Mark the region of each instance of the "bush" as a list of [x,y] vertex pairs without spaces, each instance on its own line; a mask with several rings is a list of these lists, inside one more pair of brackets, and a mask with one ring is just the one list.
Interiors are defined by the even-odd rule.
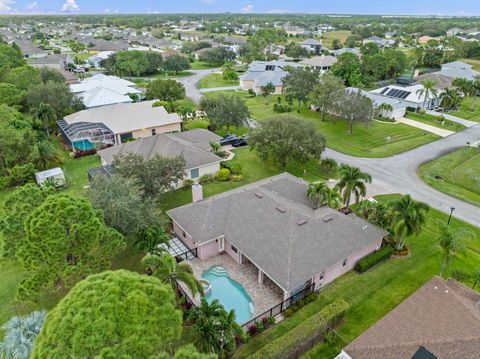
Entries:
[[289,357],[298,347],[303,345],[318,335],[323,333],[327,330],[329,326],[336,324],[343,316],[349,306],[342,298],[327,306],[322,310],[307,319],[282,336],[274,340],[249,357],[250,359],[272,358],[272,359]]
[[230,170],[226,168],[222,168],[217,172],[216,177],[219,181],[228,181],[230,178]]
[[393,253],[394,249],[390,246],[386,246],[358,261],[355,266],[355,270],[360,273],[363,273],[377,264],[391,257]]
[[284,311],[284,315],[285,317],[289,317],[294,314],[294,312],[292,308],[290,308]]
[[206,174],[202,176],[201,176],[199,180],[199,183],[202,184],[212,182],[215,180],[215,175],[211,174]]
[[242,175],[233,175],[230,177],[231,181],[236,182],[240,182],[244,180],[244,176]]
[[256,95],[255,91],[253,89],[249,89],[248,92],[248,93],[250,96],[251,97],[255,97]]
[[258,333],[262,333],[265,329],[265,327],[262,321],[256,321],[255,324],[257,332]]
[[273,110],[278,113],[285,113],[290,112],[292,111],[292,107],[289,105],[287,104],[277,103],[273,105]]
[[418,112],[421,116],[422,115],[426,114],[426,110],[422,108],[423,109],[418,110]]
[[321,165],[326,168],[330,170],[335,170],[339,167],[337,162],[335,159],[331,158],[326,158],[322,160],[321,161]]
[[33,180],[35,172],[34,165],[30,163],[22,165],[17,165],[9,169],[9,185],[11,186],[22,185]]
[[234,175],[238,175],[242,174],[242,166],[240,163],[229,161],[224,161],[226,162],[221,162],[221,167],[224,168],[229,169],[231,174]]
[[183,181],[183,185],[186,187],[188,186],[192,186],[194,184],[194,180],[190,179],[187,179]]

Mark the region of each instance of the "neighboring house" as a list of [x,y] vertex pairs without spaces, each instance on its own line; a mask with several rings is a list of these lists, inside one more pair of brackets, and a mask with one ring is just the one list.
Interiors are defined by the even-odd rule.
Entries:
[[419,84],[415,84],[413,85],[404,87],[396,85],[389,85],[369,92],[385,97],[396,99],[404,104],[408,107],[434,109],[440,105],[441,99],[438,93],[435,97],[430,93],[428,97],[425,102],[425,94],[420,95],[419,90],[423,89],[423,85]]
[[87,62],[92,66],[98,69],[102,69],[101,62],[101,61],[105,60],[112,55],[115,54],[115,51],[101,51],[92,56],[87,59]]
[[449,29],[446,32],[447,36],[451,36],[464,35],[467,33],[466,31],[460,28],[456,27]]
[[[353,87],[349,87],[346,91],[355,92],[360,92],[372,100],[374,107],[379,115],[396,120],[405,116],[407,106],[405,102],[402,101],[395,98],[386,97],[379,94],[370,92]],[[380,110],[381,104],[387,104],[392,106],[392,110],[388,111]]]
[[302,65],[292,62],[287,62],[275,60],[273,61],[255,61],[250,64],[246,73],[240,76],[240,87],[245,90],[252,89],[257,95],[261,95],[261,87],[271,82],[275,88],[274,94],[281,94],[283,89],[283,79],[287,74],[286,67],[299,67]]
[[210,142],[219,142],[221,137],[205,129],[194,129],[189,131],[167,134],[158,134],[154,136],[145,137],[129,142],[117,146],[111,147],[98,151],[98,154],[101,158],[103,167],[113,164],[115,156],[121,156],[130,153],[136,154],[142,156],[146,161],[156,155],[160,155],[167,158],[174,158],[181,155],[186,161],[186,179],[198,180],[202,175],[211,175],[217,173],[220,168],[220,163],[223,159],[211,152]]
[[306,49],[312,53],[319,55],[324,48],[323,47],[322,42],[314,39],[308,39],[300,43],[300,46],[305,49]]
[[252,263],[257,269],[259,283],[263,283],[266,276],[280,288],[285,299],[313,285],[317,290],[349,271],[354,267],[358,260],[379,249],[387,232],[358,217],[352,213],[347,215],[325,206],[317,208],[316,203],[307,197],[308,183],[287,173],[283,173],[203,200],[199,187],[194,186],[192,195],[196,202],[167,211],[168,216],[172,219],[172,227],[175,235],[190,249],[196,248],[197,257],[202,260],[225,253],[239,264]]
[[332,54],[336,57],[337,57],[345,53],[352,53],[358,56],[360,55],[360,50],[356,48],[343,48],[336,50],[332,51]]
[[480,72],[476,71],[472,69],[472,65],[459,61],[455,61],[449,63],[443,64],[440,71],[434,72],[431,74],[436,74],[451,78],[453,82],[453,79],[460,78],[468,80],[474,80],[476,76],[480,76]]
[[54,69],[65,69],[65,67],[67,59],[67,55],[65,54],[50,54],[44,57],[40,57],[34,58],[36,57],[29,58],[28,63],[33,66],[36,67],[41,67],[45,66]]
[[31,40],[27,39],[15,39],[13,42],[19,47],[25,59],[26,58],[37,58],[46,57],[48,54],[48,52],[36,46]]
[[301,61],[300,64],[320,70],[322,74],[327,71],[337,62],[337,58],[333,56],[326,55],[319,55],[321,56],[317,56],[307,59]]
[[163,106],[154,107],[155,100],[132,103],[120,103],[83,110],[67,116],[57,122],[64,139],[68,146],[72,149],[86,150],[95,148],[97,146],[102,147],[110,145],[118,145],[133,138],[139,138],[153,136],[160,133],[166,133],[180,131],[182,121],[179,115],[175,113],[168,113]]
[[432,40],[436,40],[438,39],[428,36],[424,35],[426,36],[422,36],[418,38],[418,43],[421,44],[425,44]]
[[384,34],[385,38],[386,39],[393,39],[397,37],[398,36],[396,32],[387,32]]
[[382,48],[382,47],[386,47],[394,44],[395,42],[392,40],[388,39],[384,39],[377,36],[373,36],[363,39],[363,45],[370,43],[374,43],[378,46]]
[[136,88],[134,83],[115,76],[109,76],[101,74],[98,74],[85,79],[78,84],[71,85],[70,88],[73,93],[80,98],[87,108],[97,107],[119,103],[129,103],[133,101],[130,95],[140,96],[141,92]]
[[452,279],[445,281],[439,277],[435,276],[414,293],[344,348],[342,352],[335,359],[478,359],[480,355],[480,293],[475,291]]
[[440,73],[427,73],[416,77],[415,79],[416,83],[420,84],[423,81],[429,79],[427,80],[432,80],[435,84],[435,88],[440,91],[441,91],[446,88],[450,89],[454,87],[453,84],[454,78],[447,76],[443,75]]

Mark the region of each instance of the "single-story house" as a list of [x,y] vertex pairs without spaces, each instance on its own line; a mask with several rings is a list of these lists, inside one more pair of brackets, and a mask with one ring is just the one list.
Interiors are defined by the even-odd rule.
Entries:
[[436,72],[438,73],[427,73],[420,75],[415,78],[416,83],[420,84],[423,81],[429,79],[427,80],[432,80],[435,84],[435,88],[440,91],[443,91],[443,89],[448,88],[450,89],[454,87],[453,84],[454,78],[448,76],[442,75],[443,74]]
[[318,208],[314,202],[307,197],[308,183],[287,173],[283,173],[206,199],[198,191],[198,186],[192,189],[195,202],[167,211],[167,215],[171,218],[174,235],[190,249],[196,248],[197,256],[201,260],[224,253],[240,264],[251,263],[258,269],[258,283],[263,283],[265,275],[282,290],[285,299],[312,285],[317,290],[353,268],[358,260],[379,249],[387,232],[358,217],[354,214],[345,214],[325,206]]
[[450,36],[463,35],[467,33],[466,31],[460,28],[456,27],[449,29],[446,32],[447,36]]
[[319,56],[315,56],[311,58],[300,61],[300,65],[301,64],[305,66],[314,68],[320,70],[322,74],[323,73],[327,71],[337,62],[337,58],[333,56],[325,55],[321,55]]
[[[376,110],[378,114],[388,118],[395,119],[395,120],[401,118],[405,116],[406,112],[407,105],[402,101],[395,98],[386,97],[379,94],[370,92],[358,88],[350,87],[346,89],[351,92],[360,92],[364,95],[371,99]],[[391,111],[380,110],[381,104],[387,104],[393,107]]]
[[478,359],[480,355],[480,293],[467,287],[453,279],[444,280],[439,277],[435,276],[414,293],[344,348],[342,352],[335,359],[467,359]]
[[133,103],[120,103],[83,110],[67,116],[57,122],[61,132],[65,141],[71,149],[77,148],[81,150],[86,150],[95,148],[95,143],[100,146],[113,145],[118,145],[133,138],[139,138],[153,136],[160,133],[179,132],[181,129],[181,124],[182,120],[178,114],[174,113],[168,113],[163,106],[153,107],[156,100]]
[[419,91],[423,89],[423,84],[416,84],[404,87],[396,85],[389,85],[369,92],[380,95],[380,96],[396,99],[404,103],[408,107],[418,108],[419,107],[429,109],[434,109],[440,105],[441,99],[438,94],[435,96],[430,93],[428,97],[425,102],[425,94],[421,94]]
[[255,61],[250,64],[246,73],[240,76],[240,87],[245,90],[248,90],[252,89],[258,96],[261,92],[261,87],[271,82],[275,88],[274,94],[281,94],[283,89],[283,79],[287,74],[286,67],[298,67],[303,65],[292,62],[288,62],[275,60],[273,61]]
[[36,57],[29,58],[28,63],[34,67],[41,67],[45,66],[50,68],[58,70],[59,69],[64,69],[66,64],[67,56],[66,54],[50,54],[44,57]]
[[475,79],[475,77],[480,75],[480,72],[473,70],[473,66],[468,64],[461,61],[453,61],[455,62],[446,63],[441,66],[441,71],[431,73],[435,75],[440,75],[451,78],[453,82],[453,79],[460,78],[465,79],[471,81]]
[[375,43],[377,46],[382,48],[388,46],[392,45],[396,42],[390,39],[384,39],[377,36],[372,36],[362,40],[363,45],[370,43]]
[[343,48],[336,50],[332,51],[333,56],[337,57],[345,53],[352,53],[358,56],[360,56],[360,50],[357,48]]
[[306,49],[310,52],[319,55],[324,48],[321,41],[320,41],[313,39],[307,39],[300,43],[300,46],[305,49]]
[[141,156],[147,160],[158,154],[164,157],[173,158],[182,155],[186,162],[186,179],[198,179],[202,176],[208,174],[214,174],[219,171],[222,158],[211,152],[210,142],[219,142],[221,137],[205,129],[194,129],[189,131],[166,134],[158,134],[154,136],[140,138],[120,145],[107,148],[97,152],[101,159],[103,166],[111,165],[114,161],[115,156],[121,156],[129,153],[133,153]]
[[87,61],[90,65],[98,69],[102,69],[101,62],[101,61],[105,60],[112,55],[115,54],[115,51],[101,51],[97,53],[88,58]]
[[432,40],[439,40],[437,39],[426,35],[424,36],[419,37],[417,41],[418,41],[419,44],[425,44]]
[[121,103],[129,103],[134,102],[130,95],[140,96],[141,92],[136,88],[134,83],[124,79],[114,76],[109,76],[102,74],[98,74],[83,80],[78,84],[74,84],[70,86],[70,90],[81,99],[85,106],[85,107],[90,108],[114,104]]

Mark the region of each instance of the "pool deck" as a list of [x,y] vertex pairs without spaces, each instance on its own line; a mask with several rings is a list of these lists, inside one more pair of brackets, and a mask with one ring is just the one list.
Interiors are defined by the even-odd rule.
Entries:
[[[250,263],[239,264],[232,259],[228,254],[221,254],[209,258],[205,260],[195,259],[188,261],[192,268],[196,277],[202,279],[202,273],[213,266],[221,266],[225,268],[232,279],[236,281],[242,285],[255,304],[255,310],[252,317],[258,316],[283,301],[283,291],[265,275],[263,285],[257,282],[258,271],[256,267]],[[200,297],[198,294],[193,300],[197,306],[200,302]],[[184,289],[185,285],[181,284]]]

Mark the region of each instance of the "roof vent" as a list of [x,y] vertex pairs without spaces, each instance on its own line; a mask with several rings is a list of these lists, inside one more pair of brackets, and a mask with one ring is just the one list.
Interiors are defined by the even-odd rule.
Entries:
[[305,219],[301,219],[297,221],[297,225],[300,226],[301,226],[307,223],[307,220]]
[[259,192],[255,192],[255,195],[256,197],[261,199],[262,197],[263,199],[263,193]]
[[328,217],[324,217],[323,220],[325,223],[329,222],[334,219],[333,218],[332,216],[326,216]]
[[287,210],[283,207],[278,206],[277,208],[276,206],[276,210],[281,213],[285,213],[286,211]]

